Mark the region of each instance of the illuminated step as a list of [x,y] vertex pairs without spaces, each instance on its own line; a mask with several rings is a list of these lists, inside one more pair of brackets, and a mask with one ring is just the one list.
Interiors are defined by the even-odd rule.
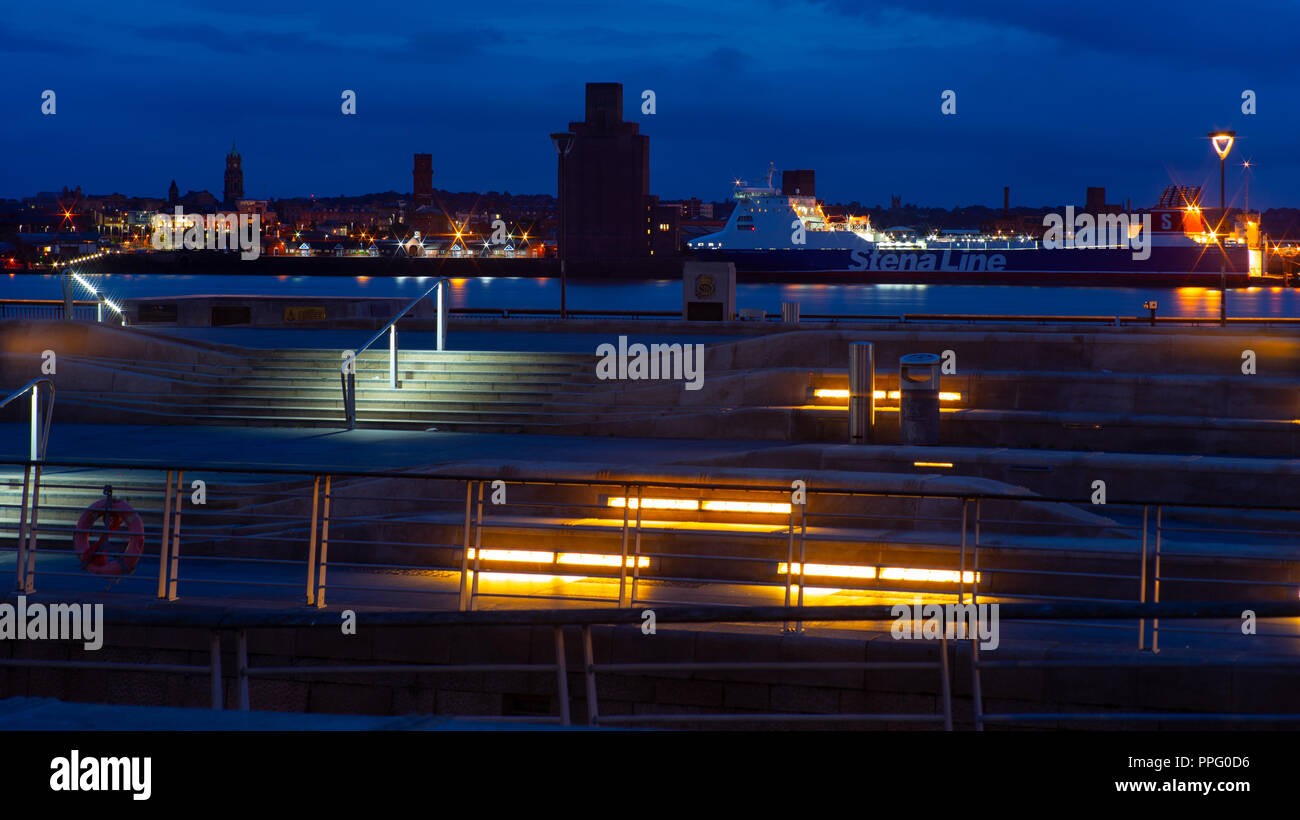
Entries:
[[[618,567],[622,556],[603,554],[579,553],[558,553],[543,551],[496,549],[486,549],[478,550],[471,548],[468,554],[469,559],[481,558],[482,560],[524,563],[551,563],[588,566],[603,566]],[[644,568],[649,566],[649,558],[643,556],[636,559],[635,566]],[[626,559],[626,566],[630,567],[634,566],[634,559],[630,557]]]
[[[832,389],[823,388],[814,390],[814,397],[819,398],[827,398],[850,399],[850,391],[846,389]],[[901,399],[901,392],[897,390],[888,391],[875,390],[873,394],[873,399]],[[951,392],[941,391],[938,396],[940,401],[956,402],[962,400],[962,394],[958,392]]]
[[810,563],[805,566],[798,563],[788,564],[783,562],[778,565],[777,574],[799,574],[802,566],[802,576],[853,578],[887,580],[898,580],[937,583],[977,583],[981,580],[980,574],[969,571],[962,572],[959,577],[958,571],[921,568],[825,564],[816,564]]
[[607,502],[609,507],[637,509],[639,504],[643,509],[666,509],[692,511],[761,513],[766,514],[789,514],[792,506],[788,503],[750,502],[733,500],[713,499],[704,500],[672,498],[653,498],[631,499],[630,503],[623,497],[611,497]]

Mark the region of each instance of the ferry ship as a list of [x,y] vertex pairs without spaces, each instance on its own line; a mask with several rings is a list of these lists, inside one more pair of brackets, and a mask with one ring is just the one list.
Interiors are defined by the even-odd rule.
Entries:
[[1154,207],[1133,214],[1092,216],[1068,208],[1059,218],[1063,229],[1054,237],[1050,229],[1044,237],[987,235],[972,231],[940,231],[923,237],[897,229],[877,230],[867,217],[827,217],[815,196],[785,193],[772,185],[773,168],[764,187],[737,182],[734,193],[737,204],[722,230],[687,242],[692,256],[703,261],[732,261],[742,279],[771,279],[780,274],[818,274],[827,281],[1064,283],[1111,282],[1132,278],[1156,284],[1218,284],[1225,275],[1229,284],[1243,284],[1263,269],[1256,227],[1246,219],[1233,234],[1217,239],[1198,205],[1200,188],[1170,185]]

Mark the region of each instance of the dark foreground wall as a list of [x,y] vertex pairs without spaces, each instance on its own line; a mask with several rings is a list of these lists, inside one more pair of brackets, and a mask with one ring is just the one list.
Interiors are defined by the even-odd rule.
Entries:
[[[600,715],[684,713],[842,713],[941,714],[938,671],[927,670],[711,671],[597,676]],[[1291,712],[1300,670],[1256,667],[1183,669],[1069,668],[985,672],[985,711],[1218,711]],[[380,675],[331,674],[306,677],[290,674],[251,678],[250,701],[254,710],[383,715],[409,714],[530,716],[559,714],[554,672],[397,673]],[[351,636],[317,628],[256,629],[249,633],[250,667],[342,663],[555,663],[554,638],[550,627],[366,627],[362,612],[358,634]],[[852,639],[662,628],[648,636],[635,627],[592,627],[595,664],[672,661],[936,661],[938,642],[893,640],[887,633]],[[0,697],[43,696],[73,701],[202,707],[210,704],[209,676],[90,670],[67,671],[5,667],[0,668]],[[91,654],[67,643],[0,641],[0,656],[207,665],[209,632],[202,629],[112,626],[104,649]],[[954,646],[951,676],[956,728],[971,728],[969,645]],[[574,627],[565,632],[573,723],[585,723],[586,710],[580,632]],[[228,632],[223,645],[226,708],[236,708],[234,640]],[[1022,652],[1003,646],[994,659],[1069,657],[1071,650],[1058,647]],[[799,728],[915,728],[932,724],[834,722],[798,724]],[[757,720],[724,724],[735,729],[774,725]]]

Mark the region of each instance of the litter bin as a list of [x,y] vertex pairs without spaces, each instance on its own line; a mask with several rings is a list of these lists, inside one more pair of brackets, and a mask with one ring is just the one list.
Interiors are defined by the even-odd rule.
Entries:
[[934,354],[920,353],[904,355],[900,359],[900,443],[904,445],[938,445],[940,417],[939,406],[940,357]]

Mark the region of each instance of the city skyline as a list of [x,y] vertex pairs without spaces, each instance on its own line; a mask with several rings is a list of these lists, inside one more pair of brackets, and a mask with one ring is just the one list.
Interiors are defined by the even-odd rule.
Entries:
[[[1011,186],[1013,206],[1069,201],[1090,184],[1144,207],[1168,184],[1213,185],[1218,165],[1204,135],[1212,127],[1233,127],[1241,135],[1227,174],[1229,199],[1242,205],[1245,179],[1239,161],[1251,159],[1250,202],[1258,208],[1291,206],[1300,168],[1284,151],[1296,120],[1278,79],[1286,63],[1285,23],[1300,10],[1270,9],[1268,19],[1281,23],[1219,45],[1187,37],[1194,8],[1173,20],[1145,10],[1126,11],[1123,28],[1080,25],[1060,10],[1013,3],[997,13],[946,2],[885,4],[868,13],[840,3],[775,3],[765,15],[738,15],[733,7],[596,10],[577,2],[541,11],[510,3],[491,19],[470,12],[440,11],[438,22],[402,25],[407,7],[380,3],[364,18],[327,3],[309,14],[272,12],[261,17],[150,6],[150,23],[136,23],[130,3],[110,11],[73,3],[57,40],[41,11],[16,10],[5,25],[3,150],[27,160],[8,169],[2,196],[16,198],[75,184],[87,192],[159,197],[173,178],[183,190],[221,191],[221,158],[234,140],[244,156],[247,198],[355,195],[408,188],[412,152],[433,153],[434,185],[441,190],[555,193],[555,158],[547,134],[580,116],[585,82],[623,82],[625,115],[650,137],[650,190],[666,199],[725,200],[733,178],[760,179],[771,161],[779,168],[814,168],[827,201],[885,203],[891,197],[938,207],[1000,204],[1003,185]],[[70,48],[118,66],[108,85],[61,58]],[[40,114],[44,89],[57,92],[56,114]],[[956,115],[939,113],[945,89],[956,91]],[[342,91],[356,91],[356,115],[341,114]],[[1242,114],[1241,94],[1254,91],[1258,114]],[[642,113],[642,90],[655,91],[656,114]],[[1235,7],[1248,20],[1251,4]]]

